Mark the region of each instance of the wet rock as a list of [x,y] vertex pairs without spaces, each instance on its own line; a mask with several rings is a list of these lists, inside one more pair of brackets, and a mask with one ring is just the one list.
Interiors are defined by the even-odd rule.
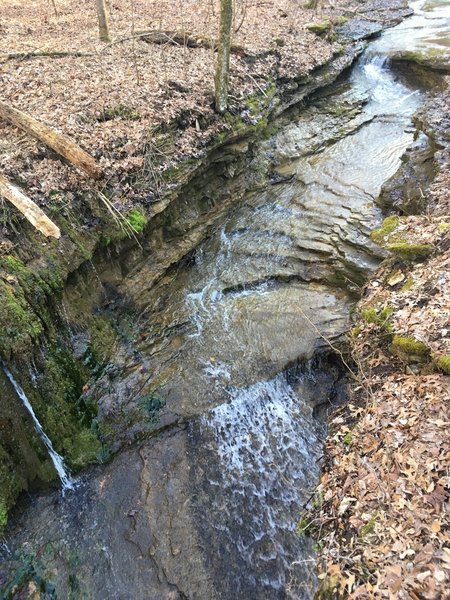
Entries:
[[286,598],[286,587],[293,598],[306,597],[315,585],[315,576],[308,564],[295,561],[297,555],[312,556],[312,542],[296,533],[296,518],[318,474],[323,427],[313,414],[312,399],[330,395],[341,375],[333,359],[324,359],[293,368],[269,381],[230,391],[228,402],[193,420],[183,428],[174,428],[149,441],[144,446],[124,451],[110,464],[93,472],[61,500],[56,494],[33,499],[29,511],[20,510],[16,521],[14,543],[7,549],[3,547],[0,577],[9,582],[11,574],[21,569],[24,575],[16,591],[29,588],[30,582],[40,581],[52,586],[59,597],[131,598],[246,600],[251,597],[272,600]]

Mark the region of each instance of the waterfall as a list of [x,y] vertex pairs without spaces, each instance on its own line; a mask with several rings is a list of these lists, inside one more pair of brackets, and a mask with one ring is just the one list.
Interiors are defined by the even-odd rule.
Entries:
[[47,449],[54,466],[60,479],[63,491],[74,488],[74,483],[71,478],[63,459],[54,449],[51,441],[45,433],[24,391],[16,381],[14,377],[10,371],[2,361],[0,361],[0,365],[15,391],[25,407],[30,414],[34,423],[35,428],[37,432]]

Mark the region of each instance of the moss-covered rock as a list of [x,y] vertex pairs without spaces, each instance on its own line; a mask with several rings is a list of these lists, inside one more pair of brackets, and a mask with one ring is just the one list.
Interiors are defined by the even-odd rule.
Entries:
[[399,226],[400,220],[398,216],[388,216],[383,222],[380,228],[371,232],[370,236],[373,241],[381,245],[387,240],[388,236],[390,236],[397,228]]
[[435,359],[435,363],[438,369],[447,375],[450,375],[450,355],[449,354],[442,356],[438,357]]
[[393,313],[393,309],[388,307],[379,308],[377,307],[367,307],[361,310],[361,316],[362,320],[366,323],[371,323],[388,330],[391,330],[391,325],[388,321]]
[[96,315],[91,321],[89,325],[90,343],[85,359],[85,363],[95,372],[106,364],[110,358],[112,351],[117,339],[117,334],[108,315]]
[[328,19],[326,19],[320,22],[309,23],[305,25],[306,29],[311,32],[316,34],[319,35],[326,33],[330,30],[332,26],[332,22]]
[[389,348],[391,352],[407,362],[426,362],[430,359],[431,353],[430,348],[425,343],[418,340],[411,336],[394,335],[394,336]]
[[41,320],[31,307],[26,298],[23,289],[18,285],[13,285],[0,280],[0,354],[7,358],[12,354],[20,354],[26,351],[30,346],[39,336],[43,331],[43,324]]
[[14,467],[11,461],[11,458],[0,445],[0,536],[7,522],[8,511],[19,494],[25,486],[24,484],[14,471]]
[[88,464],[95,462],[99,457],[102,451],[102,445],[95,432],[85,428],[80,431],[73,437],[68,437],[64,439],[64,445],[66,449],[66,456],[73,469],[77,471],[79,470]]
[[434,251],[434,247],[430,244],[413,244],[402,241],[387,244],[387,249],[403,260],[410,262],[420,262],[427,259]]

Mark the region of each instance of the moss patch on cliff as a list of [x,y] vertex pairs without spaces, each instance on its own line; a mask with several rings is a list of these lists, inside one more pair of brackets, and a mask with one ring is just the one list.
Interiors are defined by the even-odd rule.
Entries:
[[141,233],[144,229],[148,221],[147,217],[144,214],[141,209],[136,208],[131,211],[130,212],[127,217],[127,221],[128,223],[136,233]]
[[51,255],[47,256],[44,263],[27,267],[19,257],[12,255],[5,255],[0,260],[0,354],[5,357],[9,357],[13,354],[22,354],[28,352],[44,330],[52,328],[48,298],[62,289],[64,280],[56,262]]
[[25,488],[25,482],[21,481],[14,472],[10,457],[4,449],[0,445],[0,536],[7,523],[8,510],[13,504],[21,490]]
[[101,451],[101,444],[91,426],[97,414],[97,407],[83,397],[83,387],[88,377],[88,371],[83,369],[67,349],[55,343],[50,349],[42,367],[42,372],[37,381],[35,388],[26,390],[46,433],[52,441],[56,451],[66,458],[70,468],[77,470],[95,460]]
[[7,357],[13,353],[19,354],[27,350],[43,331],[43,323],[26,300],[24,292],[22,288],[0,281],[0,354]]

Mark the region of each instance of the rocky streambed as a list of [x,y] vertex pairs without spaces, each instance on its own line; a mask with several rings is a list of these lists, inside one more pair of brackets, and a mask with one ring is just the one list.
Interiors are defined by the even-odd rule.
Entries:
[[[72,449],[72,469],[85,456],[102,454],[109,462],[77,476],[75,490],[49,492],[23,499],[14,512],[2,550],[1,580],[4,597],[117,598],[262,599],[311,598],[316,587],[313,544],[296,532],[298,517],[318,480],[327,407],[345,399],[345,371],[335,349],[349,325],[350,309],[364,282],[384,254],[370,239],[369,232],[380,224],[382,213],[377,203],[382,185],[399,169],[401,157],[416,135],[411,120],[427,92],[406,70],[391,68],[376,44],[368,48],[351,71],[329,84],[364,49],[359,41],[328,70],[318,74],[315,85],[293,95],[292,104],[308,95],[307,107],[286,110],[278,116],[275,130],[256,144],[242,135],[209,155],[207,168],[189,183],[175,202],[160,207],[140,242],[100,250],[69,277],[56,306],[66,346],[96,374],[88,384],[76,389],[83,428],[76,429],[78,453]],[[12,456],[28,456],[23,478],[47,469],[44,452],[25,413],[14,417],[22,434]],[[33,377],[39,380],[39,351],[30,363],[30,383],[22,375],[24,390],[31,393]],[[16,416],[13,389],[1,379],[11,414]],[[61,353],[55,359],[55,377],[72,364]],[[63,440],[56,449],[70,455],[70,439]]]

